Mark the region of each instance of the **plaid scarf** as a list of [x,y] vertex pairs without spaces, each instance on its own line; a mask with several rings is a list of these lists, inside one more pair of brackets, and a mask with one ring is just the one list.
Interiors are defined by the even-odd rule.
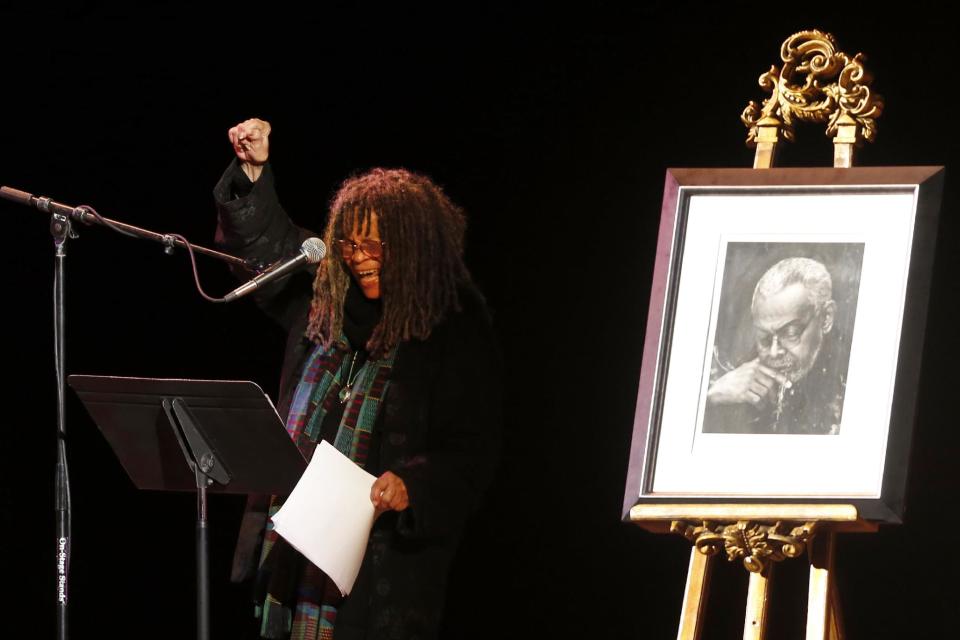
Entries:
[[[265,638],[290,638],[294,640],[332,640],[337,606],[342,598],[334,582],[277,535],[268,518],[261,555],[257,581],[258,603],[255,615],[261,620],[260,635]],[[348,382],[353,356],[344,338],[327,349],[318,344],[308,358],[293,398],[286,423],[287,431],[305,458],[310,459],[320,436],[324,418],[340,399],[340,392]],[[372,433],[380,406],[388,388],[390,374],[396,354],[395,347],[380,359],[368,359],[357,372],[333,444],[341,452],[361,467],[365,466]],[[282,498],[273,496],[269,511],[271,518],[284,502]]]

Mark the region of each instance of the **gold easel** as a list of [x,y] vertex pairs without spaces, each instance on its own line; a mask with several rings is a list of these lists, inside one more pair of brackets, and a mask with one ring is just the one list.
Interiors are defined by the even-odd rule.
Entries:
[[[740,560],[750,573],[743,639],[760,640],[764,639],[770,581],[773,563],[807,553],[810,568],[806,640],[842,640],[843,629],[838,596],[833,574],[835,535],[842,532],[876,532],[877,524],[860,519],[855,506],[847,504],[640,504],[631,508],[630,520],[655,533],[678,532],[693,542],[677,640],[698,640],[702,629],[712,558],[724,551],[730,561]],[[760,86],[771,94],[762,107],[751,101],[740,118],[749,129],[747,144],[755,147],[754,169],[772,168],[780,140],[794,141],[794,121],[826,123],[826,134],[834,138],[834,167],[851,168],[855,148],[876,138],[876,119],[882,112],[884,100],[869,89],[871,79],[862,66],[865,57],[861,53],[851,57],[839,50],[832,35],[817,31],[803,31],[790,36],[781,46],[782,69],[773,66],[759,78]]]

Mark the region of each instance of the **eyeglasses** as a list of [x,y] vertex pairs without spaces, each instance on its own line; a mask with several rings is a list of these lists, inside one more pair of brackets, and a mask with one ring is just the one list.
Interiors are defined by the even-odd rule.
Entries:
[[763,349],[769,349],[772,345],[774,337],[776,337],[777,343],[782,346],[791,347],[798,345],[802,337],[812,322],[819,314],[815,313],[804,322],[800,320],[796,320],[786,325],[775,332],[771,332],[757,331],[757,342]]
[[380,258],[383,254],[383,248],[386,243],[379,240],[369,239],[365,239],[357,243],[349,239],[337,239],[336,241],[339,247],[343,259],[347,260],[351,258],[356,250],[358,249],[371,258]]

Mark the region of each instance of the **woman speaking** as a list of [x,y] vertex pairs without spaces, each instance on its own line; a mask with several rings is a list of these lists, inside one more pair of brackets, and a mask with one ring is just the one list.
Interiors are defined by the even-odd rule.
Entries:
[[[234,561],[234,579],[253,578],[259,633],[264,638],[431,638],[437,635],[442,614],[447,573],[464,526],[493,475],[501,420],[498,353],[483,300],[463,262],[464,214],[431,179],[402,169],[375,169],[346,181],[332,200],[322,238],[329,251],[314,272],[305,270],[256,290],[256,303],[288,331],[277,407],[290,435],[307,460],[322,438],[376,477],[370,497],[377,514],[359,576],[350,595],[345,598],[322,572],[275,534],[267,518],[283,504],[280,497],[250,496]],[[214,190],[219,216],[217,243],[226,251],[267,264],[295,253],[309,233],[293,224],[278,201],[268,160],[270,125],[252,118],[228,131],[236,156]]]

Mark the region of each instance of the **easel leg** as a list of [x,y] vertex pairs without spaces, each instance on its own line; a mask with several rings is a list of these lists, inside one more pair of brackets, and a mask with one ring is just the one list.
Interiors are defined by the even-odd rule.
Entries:
[[826,533],[815,536],[809,546],[810,560],[810,572],[808,598],[808,608],[806,640],[842,640],[843,636],[842,622],[840,616],[839,600],[833,574],[835,533]]
[[692,548],[677,640],[699,640],[702,629],[702,624],[707,598],[712,557],[704,555],[696,547]]
[[765,633],[770,581],[772,577],[773,564],[767,564],[761,573],[750,573],[743,638],[745,640],[763,640]]

